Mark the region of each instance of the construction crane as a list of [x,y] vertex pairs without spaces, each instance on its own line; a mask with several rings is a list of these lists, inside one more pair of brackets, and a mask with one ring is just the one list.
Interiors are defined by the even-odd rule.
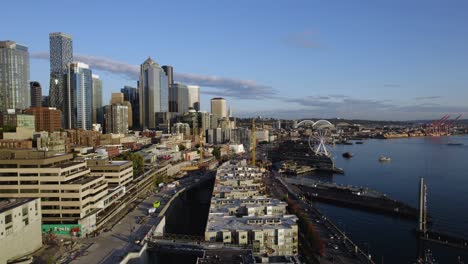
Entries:
[[252,140],[251,146],[252,144],[252,151],[251,153],[252,157],[252,161],[251,159],[252,166],[255,166],[256,164],[256,129],[255,120],[256,119],[252,118],[252,134],[251,138]]

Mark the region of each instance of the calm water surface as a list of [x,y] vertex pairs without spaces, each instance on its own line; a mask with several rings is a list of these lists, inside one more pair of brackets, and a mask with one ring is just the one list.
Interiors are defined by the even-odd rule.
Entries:
[[[325,175],[313,174],[299,177],[305,177],[345,184],[370,187],[413,206],[418,207],[418,186],[420,177],[424,177],[428,188],[428,210],[434,221],[432,228],[436,230],[468,238],[468,136],[452,136],[454,137],[397,139],[385,140],[367,140],[361,145],[338,145],[333,148],[333,155],[336,165],[345,170],[345,175]],[[365,250],[369,250],[377,263],[412,263],[417,258],[418,244],[414,234],[417,222],[353,210],[318,203],[318,207],[349,235],[356,242]],[[468,251],[450,248],[438,245],[426,243],[422,246],[432,250],[433,255],[440,264],[451,263],[458,263],[458,256],[468,264]],[[381,164],[378,160],[380,155],[391,156],[391,162]],[[348,151],[356,155],[350,160],[343,159],[341,154]],[[451,146],[445,145],[450,141],[462,142],[464,146]]]

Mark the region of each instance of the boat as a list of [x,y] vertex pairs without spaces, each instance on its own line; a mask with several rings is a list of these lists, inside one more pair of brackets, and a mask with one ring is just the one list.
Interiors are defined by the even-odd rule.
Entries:
[[363,144],[365,143],[361,141],[357,141],[357,142],[354,143],[356,144]]
[[460,142],[459,142],[448,142],[447,145],[452,146],[460,146],[464,144]]
[[382,162],[386,162],[391,161],[391,158],[389,157],[383,156],[383,155],[379,157],[379,161]]
[[354,156],[353,155],[351,152],[346,152],[341,155],[345,158],[349,158],[348,159]]
[[353,145],[353,143],[351,142],[345,142],[342,144],[347,145]]

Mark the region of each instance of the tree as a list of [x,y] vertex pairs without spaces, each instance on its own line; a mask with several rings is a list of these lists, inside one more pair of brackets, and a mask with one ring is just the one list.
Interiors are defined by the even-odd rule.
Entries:
[[114,158],[114,159],[119,160],[125,160],[132,161],[133,169],[133,173],[134,177],[141,175],[143,173],[144,165],[144,161],[142,156],[136,153],[127,152],[125,152],[120,155],[120,156]]
[[179,147],[179,151],[184,151],[186,149],[185,145],[180,144],[178,147]]
[[220,160],[221,156],[221,154],[220,147],[214,147],[214,148],[212,152],[213,156],[217,157],[216,158],[216,159]]

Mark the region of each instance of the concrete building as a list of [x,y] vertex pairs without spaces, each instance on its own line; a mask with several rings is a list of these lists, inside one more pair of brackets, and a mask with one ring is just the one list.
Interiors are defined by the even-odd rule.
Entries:
[[124,95],[124,100],[130,103],[131,107],[131,119],[130,116],[130,110],[129,113],[129,125],[133,130],[138,129],[140,123],[139,118],[140,120],[139,97],[138,89],[133,87],[127,86],[123,86],[125,87],[121,89],[121,91]]
[[86,163],[73,161],[73,154],[56,154],[55,152],[37,151],[30,150],[0,150],[0,184],[0,198],[31,198],[40,197],[43,224],[72,224],[78,226],[82,235],[92,232],[96,227],[96,214],[102,209],[95,206],[108,192],[107,185],[104,176],[91,176]]
[[91,114],[92,124],[103,124],[103,110],[102,91],[102,81],[99,76],[100,75],[92,74],[92,103]]
[[218,118],[227,118],[228,116],[227,111],[226,100],[223,98],[212,98],[211,101],[211,113]]
[[127,106],[128,116],[128,122],[127,120],[128,126],[129,128],[133,127],[133,118],[132,106],[130,102],[126,100],[125,99],[125,94],[123,93],[112,93],[111,98],[111,105],[122,105]]
[[189,108],[193,108],[196,111],[200,111],[200,87],[195,85],[187,85],[188,93],[188,104]]
[[30,82],[30,98],[31,102],[30,106],[33,107],[41,107],[42,105],[42,91],[41,86],[39,82],[33,81],[35,82]]
[[26,113],[34,116],[35,122],[35,131],[39,132],[42,131],[46,131],[51,132],[59,130],[62,128],[61,125],[62,124],[61,119],[62,115],[60,110],[52,107],[32,107],[24,111]]
[[10,200],[6,199],[0,200],[0,263],[6,263],[25,256],[34,252],[42,247],[41,216],[41,201],[37,198],[30,198],[28,199],[14,199]]
[[66,94],[68,66],[73,60],[73,52],[72,37],[67,34],[59,32],[49,33],[50,49],[50,71],[49,106],[54,107],[62,111],[62,126],[67,128],[66,123],[67,92]]
[[59,153],[64,153],[69,152],[69,140],[66,132],[59,132],[61,131],[50,132],[42,131],[34,133],[33,138],[33,144],[30,148],[34,147],[39,150],[48,151]]
[[92,128],[92,76],[92,72],[87,64],[79,62],[74,62],[69,65],[67,76],[66,107],[66,128],[76,128],[88,130]]
[[168,79],[164,71],[155,61],[149,58],[140,67],[139,91],[140,107],[140,127],[143,129],[152,129],[156,128],[155,112],[167,112],[169,99],[168,96]]
[[205,234],[205,241],[221,242],[227,244],[248,245],[252,247],[254,255],[261,256],[293,256],[298,254],[298,232],[297,217],[293,215],[288,215],[286,209],[286,203],[264,196],[264,192],[262,179],[263,173],[259,167],[247,166],[245,161],[238,162],[234,161],[224,163],[218,168]]
[[0,41],[0,112],[4,112],[8,109],[25,109],[30,106],[29,75],[30,77],[29,58],[29,54],[27,46],[20,45],[12,41]]
[[33,143],[32,140],[28,139],[0,139],[0,149],[16,149],[29,148],[29,149],[33,147]]
[[124,134],[128,133],[128,117],[129,115],[128,110],[128,106],[119,104],[114,104],[110,105],[104,106],[105,110],[104,117],[105,124],[104,129],[105,133]]
[[108,184],[108,189],[113,189],[119,186],[127,186],[133,179],[133,163],[130,161],[113,161],[106,159],[87,159],[87,165],[91,171],[90,176],[104,176],[105,180]]
[[16,111],[12,109],[8,109],[6,113],[0,113],[0,125],[3,129],[2,135],[3,139],[18,140],[28,139],[32,139],[33,134],[35,131],[35,119],[33,115],[27,114],[23,114],[19,111]]

